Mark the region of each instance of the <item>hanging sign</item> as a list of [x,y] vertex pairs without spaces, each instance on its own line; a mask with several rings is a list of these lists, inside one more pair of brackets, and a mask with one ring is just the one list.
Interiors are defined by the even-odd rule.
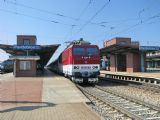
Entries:
[[160,50],[160,47],[158,46],[140,46],[140,50]]
[[41,49],[41,46],[39,45],[15,45],[14,44],[13,49],[20,50],[37,50]]

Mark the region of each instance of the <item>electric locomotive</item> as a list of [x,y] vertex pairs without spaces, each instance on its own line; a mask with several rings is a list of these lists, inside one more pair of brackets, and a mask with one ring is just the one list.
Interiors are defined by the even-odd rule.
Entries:
[[81,39],[77,41],[74,41],[62,52],[57,60],[54,63],[53,62],[55,71],[59,73],[63,73],[64,75],[65,76],[70,77],[73,82],[80,83],[86,82],[93,83],[97,83],[98,81],[98,76],[100,73],[100,51],[97,45],[92,45],[88,42],[83,40],[84,39]]

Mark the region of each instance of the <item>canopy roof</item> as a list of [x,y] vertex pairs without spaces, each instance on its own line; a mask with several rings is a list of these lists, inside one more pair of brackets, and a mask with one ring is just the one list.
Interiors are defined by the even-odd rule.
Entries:
[[127,45],[120,44],[116,44],[108,47],[103,48],[100,50],[102,55],[109,54],[114,54],[128,52],[128,51],[137,52],[139,51],[139,47],[135,46]]
[[108,47],[102,48],[101,51],[100,49],[101,53],[102,56],[108,54],[116,54],[128,52],[148,52],[160,50],[160,47],[158,46],[139,46],[139,47],[131,45],[127,45],[123,44],[125,45],[121,44],[116,44],[112,45]]
[[[38,45],[39,47],[39,49],[32,49],[28,50],[29,51],[29,55],[33,55],[33,56],[35,55],[40,57],[40,60],[39,61],[42,66],[45,66],[48,62],[57,49],[60,45],[61,44],[55,44],[51,45]],[[22,49],[15,49],[15,45],[12,45],[0,44],[0,49],[4,50],[7,54],[8,53],[13,56],[23,56],[27,55],[27,51],[25,48],[24,50]]]

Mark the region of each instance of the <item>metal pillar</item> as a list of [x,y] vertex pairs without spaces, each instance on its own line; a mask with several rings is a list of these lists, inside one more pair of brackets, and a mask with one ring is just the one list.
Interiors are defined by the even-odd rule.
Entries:
[[140,53],[141,61],[141,72],[145,72],[145,53],[143,52]]
[[13,71],[13,75],[16,76],[16,66],[17,60],[14,60],[14,63],[13,68],[14,66]]
[[115,54],[115,72],[117,72],[117,66],[118,68],[117,63],[117,54]]

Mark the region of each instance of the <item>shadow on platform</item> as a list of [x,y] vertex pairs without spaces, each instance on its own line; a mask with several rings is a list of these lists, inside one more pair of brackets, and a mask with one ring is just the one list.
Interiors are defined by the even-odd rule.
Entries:
[[57,74],[55,74],[49,70],[47,69],[43,69],[45,70],[38,70],[37,73],[36,77],[53,77]]
[[12,108],[8,108],[4,110],[0,110],[0,113],[3,113],[15,111],[30,111],[41,108],[52,107],[56,106],[56,104],[47,102],[36,102],[22,101],[0,101],[0,104],[12,104],[16,105]]

